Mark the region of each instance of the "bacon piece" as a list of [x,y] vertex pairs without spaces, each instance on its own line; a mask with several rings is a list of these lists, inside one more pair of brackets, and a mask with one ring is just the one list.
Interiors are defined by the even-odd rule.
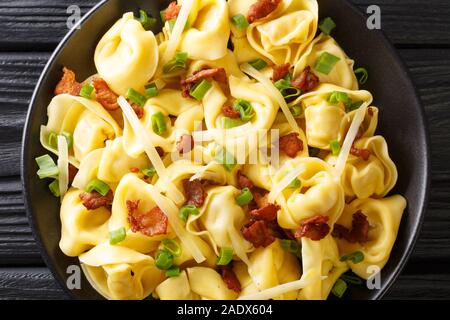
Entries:
[[266,247],[275,241],[275,237],[271,233],[265,221],[261,220],[256,221],[251,221],[245,225],[241,228],[241,232],[244,238],[251,243],[252,243],[255,248],[261,247]]
[[170,20],[175,19],[177,18],[181,9],[181,6],[176,4],[178,3],[175,1],[174,1],[170,3],[168,7],[165,11],[165,17],[164,17],[166,21]]
[[283,0],[258,0],[257,2],[250,6],[247,16],[247,19],[250,24],[256,20],[263,18],[267,16],[274,11],[275,11],[278,6],[281,2]]
[[55,95],[64,94],[68,94],[72,95],[77,96],[80,94],[81,88],[81,84],[76,81],[76,77],[74,72],[71,70],[65,67],[63,67],[63,75],[61,79],[55,88],[54,93]]
[[362,158],[364,161],[368,161],[371,155],[372,154],[370,150],[366,149],[360,149],[353,146],[352,146],[350,151],[350,155],[351,154],[358,157]]
[[267,203],[266,205],[258,209],[255,209],[249,212],[251,219],[256,220],[262,220],[268,222],[274,221],[277,217],[277,213],[280,208],[277,204]]
[[222,278],[226,284],[228,288],[229,289],[234,291],[238,293],[241,292],[241,285],[236,275],[230,266],[226,265],[228,266],[220,266],[220,268],[219,268]]
[[181,80],[181,85],[182,93],[183,97],[188,97],[190,96],[189,92],[196,83],[204,79],[212,79],[218,82],[226,84],[228,83],[228,79],[224,68],[207,68],[209,69],[204,69],[196,71],[190,76],[185,79]]
[[295,132],[293,132],[279,138],[279,146],[282,151],[287,155],[292,158],[296,157],[296,156],[298,152],[303,150],[303,141],[298,138],[299,134]]
[[314,241],[318,241],[322,239],[329,233],[330,229],[329,225],[327,223],[330,217],[321,215],[317,215],[312,217],[304,219],[300,221],[300,227],[295,233],[296,238],[306,237]]
[[158,147],[155,148],[159,156],[162,157],[166,154],[165,153],[163,149],[163,148],[158,146]]
[[227,104],[225,104],[222,108],[222,112],[226,117],[233,118],[233,119],[240,118],[240,113],[239,111],[234,109],[231,105]]
[[263,193],[256,191],[257,192],[253,192],[254,201],[255,201],[258,207],[258,208],[262,208],[266,206],[269,202],[268,201],[268,197],[269,193],[267,192]]
[[295,79],[291,81],[292,86],[293,86],[299,89],[304,93],[314,90],[318,85],[319,83],[319,79],[315,74],[311,72],[311,70],[310,65],[303,70],[303,71],[298,78]]
[[273,65],[273,70],[272,81],[275,82],[279,80],[284,78],[288,73],[289,75],[290,64],[288,63],[280,65]]
[[145,235],[150,237],[153,236],[165,234],[167,233],[168,218],[164,213],[159,207],[155,207],[149,211],[144,213],[137,213],[138,206],[139,204],[139,200],[135,201],[131,201],[127,200],[127,208],[129,213],[128,218],[131,228],[132,232],[140,232]]
[[106,110],[111,111],[115,110],[119,108],[119,106],[117,102],[118,96],[111,90],[106,82],[106,81],[101,78],[97,77],[95,77],[92,81],[92,85],[94,86],[96,93],[96,99]]
[[131,167],[130,170],[130,172],[135,173],[139,173],[140,169],[136,167]]
[[74,166],[71,164],[70,163],[68,168],[69,178],[69,184],[73,184],[72,183],[75,177],[78,172],[78,169]]
[[111,205],[113,200],[113,193],[110,189],[108,193],[106,196],[102,196],[101,194],[96,191],[88,192],[84,192],[79,195],[80,199],[81,199],[84,206],[89,210],[94,210],[99,208],[105,206]]
[[134,111],[136,114],[139,120],[140,119],[144,116],[144,108],[136,104],[132,103],[131,106]]
[[184,180],[183,181],[183,185],[184,189],[187,199],[187,204],[195,205],[196,207],[200,207],[203,205],[206,198],[207,194],[200,180],[196,179],[192,181],[188,180],[190,179],[186,179]]
[[237,173],[237,182],[240,189],[242,189],[247,188],[252,189],[254,186],[251,180],[239,170]]
[[187,134],[183,134],[180,138],[180,139],[177,143],[177,149],[180,154],[188,153],[193,149],[194,145],[194,140],[192,135]]
[[352,215],[352,226],[351,230],[339,224],[335,224],[332,234],[335,237],[344,239],[351,243],[357,243],[355,242],[363,243],[368,241],[369,223],[366,215],[365,215],[360,211],[357,212]]

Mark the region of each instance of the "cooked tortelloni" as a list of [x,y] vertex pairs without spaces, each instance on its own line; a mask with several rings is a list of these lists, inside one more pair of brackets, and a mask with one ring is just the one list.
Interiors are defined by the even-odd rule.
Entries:
[[110,210],[104,207],[93,210],[88,210],[83,204],[80,198],[81,190],[71,188],[66,194],[63,199],[60,210],[61,226],[61,237],[59,245],[62,251],[65,255],[73,257],[77,256],[108,239],[108,224],[111,214]]
[[303,274],[317,274],[326,278],[322,281],[318,280],[304,288],[299,293],[298,298],[302,300],[325,300],[328,296],[335,282],[342,274],[348,270],[346,263],[340,261],[340,255],[335,240],[329,235],[319,241],[314,241],[307,238],[302,238],[302,260]]
[[336,92],[341,92],[346,94],[351,101],[347,103],[353,105],[363,103],[370,104],[373,99],[371,94],[367,91],[362,90],[358,91],[352,91],[344,88],[329,84],[322,84],[313,91],[303,95],[295,102],[303,107],[306,126],[306,135],[309,146],[326,150],[330,150],[330,142],[339,139],[341,124],[346,115],[346,107],[343,102],[334,103],[330,101],[330,96]]
[[205,68],[224,68],[227,75],[236,77],[237,78],[247,78],[247,76],[240,70],[238,62],[235,55],[229,49],[225,55],[219,59],[215,60],[196,60],[191,63],[187,72],[187,74],[191,75],[196,71],[201,70]]
[[130,88],[143,92],[144,87],[153,76],[158,65],[158,47],[156,39],[152,31],[146,31],[143,27],[140,22],[135,19],[132,11],[124,14],[122,18],[105,34],[96,47],[94,61],[99,74],[116,94],[125,95]]
[[321,83],[329,83],[351,90],[358,90],[358,83],[354,71],[353,72],[354,61],[348,57],[343,50],[332,37],[322,34],[315,39],[308,47],[297,62],[295,63],[293,75],[294,79],[300,76],[300,75],[306,67],[310,67],[314,72],[314,67],[319,57],[325,52],[331,54],[340,59],[331,71],[327,74],[315,71],[314,73],[318,76]]
[[78,168],[80,163],[91,151],[105,147],[105,142],[121,135],[122,131],[118,124],[113,118],[98,102],[81,97],[78,97],[66,94],[62,94],[54,97],[48,107],[48,122],[46,126],[42,126],[40,136],[42,145],[51,152],[57,154],[57,143],[51,144],[50,133],[61,134],[70,134],[73,138],[73,142],[72,146],[69,150],[69,161]]
[[79,257],[82,267],[87,278],[94,288],[107,299],[124,300],[142,300],[151,294],[159,283],[163,281],[164,277],[164,273],[155,266],[154,259],[150,256],[122,246],[114,246],[107,243],[102,243]]
[[191,233],[197,236],[201,236],[209,242],[218,256],[221,248],[233,248],[236,255],[244,262],[248,263],[247,253],[253,250],[252,244],[245,240],[240,232],[240,230],[246,221],[246,216],[243,208],[236,203],[235,197],[239,194],[239,190],[232,186],[215,186],[207,189],[207,196],[204,204],[200,210],[200,214],[196,216],[190,216],[187,222],[186,228]]
[[192,267],[183,272],[177,278],[168,278],[157,287],[155,291],[158,296],[161,300],[200,300],[232,300],[236,298],[238,294],[235,292],[227,288],[219,273],[213,269],[204,267]]
[[[280,205],[281,209],[278,214],[278,222],[281,227],[288,229],[297,229],[300,225],[300,221],[317,215],[323,215],[328,217],[328,223],[331,227],[339,217],[345,205],[344,192],[339,180],[334,174],[334,170],[329,164],[318,158],[297,158],[285,162],[285,163],[274,175],[273,182],[276,187],[272,187],[271,193],[275,193],[275,197],[276,203]],[[297,179],[301,182],[295,188],[283,185],[283,180],[291,175],[294,173],[291,180]],[[277,190],[282,187],[286,187],[282,190]]]
[[[276,64],[280,64],[287,63],[294,64],[308,45],[313,39],[317,30],[318,18],[318,5],[316,0],[283,0],[273,12],[266,17],[251,23],[247,30],[246,36],[251,47],[260,54]],[[231,15],[239,14],[247,15],[248,9],[255,1],[249,0],[234,0],[229,2]]]
[[[300,263],[296,257],[282,248],[279,240],[277,240],[265,248],[258,248],[250,254],[248,268],[243,262],[235,263],[234,270],[241,284],[242,288],[240,296],[245,296],[286,283],[300,279],[301,273]],[[292,300],[297,299],[298,291],[293,291],[274,298],[277,300]]]
[[[374,136],[360,139],[355,142],[354,146],[359,149],[369,150],[371,156],[366,160],[360,157],[350,154],[342,176],[342,184],[346,196],[351,197],[355,197],[362,199],[373,197],[377,198],[386,196],[396,183],[398,175],[396,166],[389,156],[388,147],[385,139],[381,136]],[[337,160],[330,156],[327,161],[333,163]]]
[[351,243],[344,239],[336,239],[341,255],[345,255],[357,251],[361,251],[364,255],[364,260],[356,264],[350,261],[347,262],[352,271],[359,276],[366,279],[374,275],[375,267],[383,268],[389,258],[391,252],[397,235],[401,219],[406,206],[406,201],[400,194],[381,199],[373,199],[355,200],[345,207],[344,211],[337,223],[346,227],[350,228],[352,224],[352,218],[354,213],[361,212],[366,215],[369,223],[368,241],[363,243]]
[[[155,147],[160,147],[166,152],[172,152],[176,141],[180,134],[194,131],[196,122],[201,122],[203,119],[203,108],[198,102],[192,99],[186,99],[182,97],[180,91],[171,89],[162,89],[156,97],[148,99],[144,107],[144,115],[140,121],[151,137],[151,141]],[[138,140],[142,137],[137,137],[135,133],[126,118],[124,121],[124,147],[126,151],[130,156],[135,157],[145,152],[142,143]],[[154,122],[151,118],[157,115],[161,115],[165,123],[165,128],[161,129],[154,126]],[[172,124],[172,117],[176,117]]]

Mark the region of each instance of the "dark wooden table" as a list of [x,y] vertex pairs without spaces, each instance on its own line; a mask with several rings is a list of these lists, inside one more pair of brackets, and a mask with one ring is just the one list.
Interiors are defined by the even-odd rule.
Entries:
[[[25,214],[20,179],[19,163],[22,131],[30,98],[38,78],[51,53],[67,31],[67,7],[74,4],[79,6],[84,15],[97,1],[93,0],[0,0],[0,7],[0,299],[63,299],[68,298],[44,264],[34,240]],[[369,5],[376,4],[380,6],[382,15],[382,27],[410,69],[424,104],[430,129],[432,153],[432,187],[429,207],[420,237],[408,265],[385,297],[389,299],[441,299],[450,298],[450,4],[449,0],[353,0],[364,12]]]

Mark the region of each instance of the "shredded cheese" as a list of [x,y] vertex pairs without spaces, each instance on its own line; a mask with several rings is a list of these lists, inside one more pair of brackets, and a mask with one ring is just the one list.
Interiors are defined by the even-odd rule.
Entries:
[[132,108],[123,96],[120,96],[117,101],[123,112],[126,118],[129,122],[135,134],[138,138],[155,169],[158,175],[167,186],[168,194],[170,194],[170,198],[178,205],[180,205],[185,201],[184,196],[176,187],[168,177],[167,171],[163,163],[163,162],[151,141],[150,135],[148,133],[144,128],[139,120],[137,116]]
[[194,140],[199,142],[212,141],[220,137],[235,138],[247,134],[254,129],[251,123],[249,122],[237,127],[228,129],[212,129],[200,131],[195,131],[192,133]]
[[368,103],[366,102],[359,108],[354,117],[350,127],[345,138],[335,165],[336,175],[340,178],[342,174],[352,146],[355,139],[358,133],[359,128],[363,121],[367,110]]
[[269,194],[268,199],[269,203],[274,203],[280,193],[289,186],[290,183],[304,170],[304,166],[303,165],[294,169],[286,174],[283,178],[283,179],[273,186]]
[[174,56],[177,49],[181,41],[181,37],[183,32],[191,10],[195,0],[185,0],[182,4],[181,9],[179,13],[172,31],[169,37],[168,43],[162,59],[163,65],[167,63]]
[[190,252],[197,263],[201,263],[206,260],[205,256],[203,254],[196,244],[194,239],[192,235],[187,232],[179,221],[178,214],[178,209],[172,201],[168,198],[160,194],[160,193],[154,186],[149,184],[147,187],[152,194],[154,200],[157,205],[167,216],[170,224],[176,234],[180,240],[186,247]]
[[237,232],[234,226],[228,226],[228,234],[230,238],[233,248],[234,251],[239,258],[249,267],[250,263],[246,253],[242,246],[242,245],[239,244],[240,240],[240,236]]
[[296,132],[300,132],[300,129],[287,104],[280,92],[276,88],[270,80],[266,78],[266,76],[257,70],[247,63],[240,65],[241,70],[261,83],[267,90],[274,100],[278,103],[282,110],[288,122],[292,129]]
[[57,163],[59,171],[59,190],[61,199],[63,198],[68,189],[69,175],[68,168],[69,164],[68,153],[68,146],[66,138],[62,135],[58,135],[57,139],[58,143],[58,159]]
[[326,277],[311,276],[309,277],[303,277],[299,280],[294,281],[283,284],[261,291],[257,293],[247,295],[239,297],[238,300],[268,300],[290,292],[295,291],[302,289],[311,284],[321,279],[326,279]]

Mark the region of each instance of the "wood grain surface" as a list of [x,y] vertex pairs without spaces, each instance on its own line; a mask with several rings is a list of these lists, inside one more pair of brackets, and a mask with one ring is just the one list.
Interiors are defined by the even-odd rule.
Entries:
[[[86,0],[61,0],[57,1],[41,0],[16,1],[0,1],[0,8],[0,117],[0,299],[63,299],[67,297],[44,264],[36,246],[25,214],[19,173],[21,137],[29,101],[39,75],[55,47],[66,33],[67,7],[74,4],[79,6],[84,14],[98,1]],[[410,70],[426,110],[430,132],[432,153],[432,186],[430,202],[421,234],[407,267],[388,293],[386,299],[412,299],[417,298],[440,299],[450,298],[450,110],[450,18],[450,0],[430,0],[425,3],[421,0],[353,0],[363,12],[371,4],[379,4],[382,14],[382,27],[397,49]]]

